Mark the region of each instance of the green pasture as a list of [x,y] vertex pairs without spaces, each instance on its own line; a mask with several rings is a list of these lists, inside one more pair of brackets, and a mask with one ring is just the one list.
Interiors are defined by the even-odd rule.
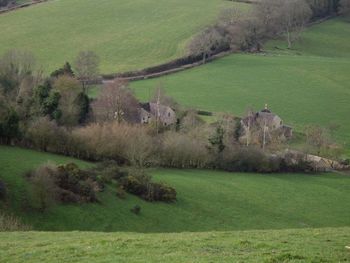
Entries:
[[138,0],[131,1],[127,0],[53,0],[48,2],[1,15],[0,16],[0,55],[8,50],[16,48],[31,51],[36,55],[39,64],[48,73],[61,66],[67,61],[72,62],[79,52],[85,50],[91,50],[97,53],[101,61],[101,73],[110,73],[140,69],[172,60],[186,54],[185,46],[187,41],[202,28],[214,21],[222,8],[232,6],[245,9],[250,5],[222,0]]
[[[6,182],[10,198],[10,211],[17,215],[27,224],[32,225],[34,230],[57,231],[70,231],[74,230],[89,231],[161,232],[180,232],[187,231],[192,232],[261,229],[338,227],[350,226],[350,210],[348,205],[350,201],[350,176],[332,173],[326,174],[261,174],[233,173],[205,170],[187,170],[165,169],[148,170],[156,180],[165,182],[177,189],[178,197],[177,202],[171,204],[146,202],[129,194],[126,199],[119,199],[116,195],[116,186],[109,185],[105,191],[99,195],[100,202],[95,204],[57,205],[42,213],[22,207],[26,204],[24,199],[29,186],[28,181],[23,177],[26,171],[48,161],[53,161],[57,163],[76,162],[83,168],[90,164],[50,154],[15,148],[0,146],[0,179]],[[136,215],[129,211],[136,205],[141,205],[141,215]]]
[[160,234],[112,233],[80,232],[64,232],[60,233],[44,232],[0,233],[0,261],[10,263],[65,262],[69,263],[74,262],[177,262],[238,262],[275,263],[286,262],[291,263],[330,262],[350,262],[350,250],[344,247],[349,245],[350,233],[350,228],[346,228],[337,228],[255,231],[220,232]]

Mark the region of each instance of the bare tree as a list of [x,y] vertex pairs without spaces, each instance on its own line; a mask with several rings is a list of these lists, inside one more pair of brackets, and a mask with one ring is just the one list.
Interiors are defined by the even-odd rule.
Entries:
[[310,126],[306,128],[306,134],[307,144],[315,149],[317,153],[317,155],[320,155],[322,151],[323,150],[327,149],[332,143],[329,132],[326,128],[323,128],[319,126]]
[[[282,34],[286,36],[286,40],[288,44],[288,48],[291,48],[294,41],[300,37],[300,34],[304,29],[306,25],[309,21],[312,15],[310,7],[305,0],[263,0],[261,4],[262,7],[261,10],[268,10],[268,12],[264,12],[265,16],[265,23],[268,23],[268,30],[273,33],[278,33]],[[272,15],[268,16],[271,11]]]
[[77,76],[82,83],[83,87],[83,91],[86,92],[86,86],[88,82],[97,78],[99,73],[99,58],[94,52],[90,51],[83,51],[78,54],[74,64],[76,73],[77,73]]
[[292,43],[299,38],[301,33],[304,29],[306,25],[310,20],[312,15],[312,12],[308,4],[303,0],[283,0],[285,1],[281,18],[282,25],[282,29],[286,35],[286,37],[288,44],[288,48],[292,48]]
[[188,48],[190,55],[194,55],[197,56],[202,55],[202,59],[203,63],[207,63],[206,62],[207,57],[209,57],[219,48],[222,43],[222,37],[218,31],[213,27],[210,27],[203,31],[193,38],[188,47]]
[[97,120],[102,121],[107,121],[116,120],[119,124],[123,121],[133,122],[137,122],[138,119],[139,103],[131,89],[128,86],[128,82],[121,80],[116,80],[112,83],[110,83],[103,87],[99,96],[93,103],[92,106],[94,114]]
[[19,50],[11,50],[3,55],[3,56],[0,60],[0,91],[5,95],[8,100],[13,101],[17,101],[20,91],[21,85],[23,81],[28,81],[29,77],[30,79],[34,73],[35,67],[35,61],[34,56],[30,53],[25,51]]
[[343,15],[350,15],[350,0],[340,0],[339,5],[339,13]]

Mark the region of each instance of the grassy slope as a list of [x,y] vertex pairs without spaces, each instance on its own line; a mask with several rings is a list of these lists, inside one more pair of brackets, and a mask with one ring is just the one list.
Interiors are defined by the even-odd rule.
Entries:
[[20,204],[23,200],[24,193],[28,190],[27,183],[23,175],[27,171],[35,168],[39,165],[45,163],[49,161],[53,162],[57,164],[62,164],[72,162],[76,163],[82,167],[86,167],[92,164],[78,160],[61,156],[46,153],[42,153],[34,151],[4,146],[0,146],[0,179],[5,180],[8,190],[11,194],[9,199],[10,201],[10,206],[16,211],[21,210]]
[[180,103],[206,110],[231,112],[240,115],[250,106],[260,110],[266,103],[288,123],[298,128],[302,128],[306,124],[317,123],[323,125],[333,123],[341,125],[337,135],[340,142],[350,143],[350,125],[349,118],[350,106],[349,102],[350,94],[350,76],[349,72],[350,64],[350,52],[348,44],[350,40],[350,24],[340,19],[335,19],[312,27],[307,30],[293,52],[288,52],[284,50],[275,50],[275,45],[284,49],[285,43],[281,41],[273,41],[267,45],[268,53],[255,55],[249,54],[236,54],[213,62],[204,66],[161,78],[136,82],[132,85],[135,89],[139,97],[146,100],[150,89],[152,89],[161,81],[170,96],[174,96]]
[[349,244],[350,236],[350,228],[342,228],[336,229],[326,228],[318,229],[230,232],[185,233],[171,234],[91,233],[72,232],[68,233],[0,233],[0,261],[9,262],[24,262],[28,263],[35,262],[127,262],[267,262],[273,263],[282,262],[350,262],[350,251],[344,247]]
[[25,48],[35,53],[46,71],[51,71],[61,65],[66,61],[72,61],[80,50],[93,50],[101,57],[101,69],[103,73],[138,69],[165,62],[183,55],[185,42],[202,27],[210,23],[224,6],[241,6],[245,8],[247,4],[233,3],[222,0],[139,0],[133,1],[125,0],[62,0],[58,1],[52,1],[6,14],[0,16],[0,54],[12,48]]
[[[101,204],[69,205],[57,205],[44,214],[34,213],[20,214],[25,223],[33,224],[34,229],[64,231],[74,230],[91,231],[169,232],[176,232],[189,231],[193,232],[231,230],[296,228],[311,227],[337,227],[350,225],[350,210],[348,205],[350,201],[350,177],[345,175],[327,174],[320,175],[282,174],[271,175],[228,173],[212,171],[188,170],[157,170],[152,172],[157,180],[165,181],[176,188],[178,192],[178,202],[174,204],[154,203],[148,203],[129,195],[125,201],[117,198],[112,187],[100,195]],[[16,189],[23,189],[25,183],[21,176],[24,170],[44,162],[49,159],[59,162],[68,161],[68,159],[42,153],[0,146],[0,164],[2,176],[16,183]],[[131,213],[130,209],[137,204],[143,208],[140,216]]]

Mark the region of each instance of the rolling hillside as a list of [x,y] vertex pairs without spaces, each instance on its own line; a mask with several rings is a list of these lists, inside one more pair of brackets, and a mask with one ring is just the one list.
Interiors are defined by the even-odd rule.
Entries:
[[62,65],[66,61],[72,61],[81,50],[93,50],[101,57],[101,72],[108,73],[139,69],[162,63],[178,57],[184,55],[184,47],[186,42],[203,27],[213,21],[224,6],[241,6],[245,9],[249,5],[221,0],[137,0],[133,1],[123,0],[54,0],[46,3],[5,14],[0,16],[0,54],[12,48],[24,48],[34,53],[37,57],[39,63],[48,73]]
[[26,233],[0,233],[0,260],[9,263],[19,263],[54,262],[58,260],[63,263],[68,262],[181,262],[264,262],[268,263],[293,262],[303,263],[316,262],[350,262],[350,251],[344,247],[349,244],[350,236],[350,228],[326,228],[324,229],[313,229],[229,232],[186,233],[170,234],[98,233],[65,232],[61,233],[32,232]]
[[[69,231],[73,230],[88,231],[164,232],[178,232],[229,231],[234,230],[331,227],[340,227],[350,225],[350,210],[348,205],[350,201],[350,176],[334,174],[322,174],[318,175],[304,174],[256,174],[230,173],[206,170],[150,170],[156,180],[163,181],[174,187],[178,193],[178,200],[175,204],[155,203],[149,203],[128,194],[126,201],[116,197],[116,186],[109,186],[99,197],[101,203],[93,204],[67,205],[56,205],[45,213],[33,212],[23,212],[19,201],[24,199],[28,184],[22,176],[25,171],[49,160],[59,163],[64,163],[75,160],[54,155],[15,148],[0,146],[0,164],[1,170],[0,177],[7,182],[11,198],[10,207],[15,214],[22,218],[24,223],[32,225],[34,230],[55,231]],[[141,206],[141,214],[138,216],[130,212],[131,208],[137,204]],[[82,166],[90,165],[83,162],[77,162]]]
[[350,40],[350,23],[342,19],[333,19],[309,28],[303,33],[302,38],[295,46],[292,51],[285,49],[286,44],[282,41],[271,41],[266,46],[266,53],[256,54],[235,54],[194,69],[156,79],[134,82],[132,86],[140,98],[144,100],[148,99],[149,90],[161,83],[167,92],[181,103],[188,106],[211,111],[226,112],[242,115],[249,106],[260,110],[265,103],[269,103],[271,109],[282,117],[286,123],[291,125],[300,130],[307,124],[320,124],[326,126],[332,124],[340,125],[336,135],[340,143],[347,143],[350,147],[350,125],[349,118],[350,106],[349,102],[350,94],[350,76],[349,72],[350,64],[350,50],[348,44]]

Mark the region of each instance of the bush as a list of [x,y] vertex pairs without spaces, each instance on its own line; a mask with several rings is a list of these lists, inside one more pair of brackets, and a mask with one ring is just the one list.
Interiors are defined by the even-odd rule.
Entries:
[[223,153],[223,157],[219,166],[222,169],[228,171],[251,172],[270,172],[271,170],[269,166],[269,159],[260,149],[252,147],[241,147],[237,146],[237,148],[226,148]]
[[33,184],[32,193],[33,207],[37,208],[43,211],[53,204],[58,201],[65,203],[90,202],[96,202],[97,200],[96,192],[102,191],[104,184],[98,181],[96,175],[89,171],[81,170],[75,163],[71,163],[64,165],[56,166],[48,164],[41,166],[36,170],[34,172],[26,173]]
[[175,189],[163,183],[151,183],[149,186],[148,192],[148,196],[146,198],[147,201],[155,201],[172,202],[176,201],[176,196],[177,194]]
[[4,231],[8,232],[9,231],[27,231],[31,230],[31,227],[22,223],[22,222],[15,217],[10,215],[5,215],[4,213],[0,212],[0,232]]
[[147,184],[148,184],[150,180],[139,176],[128,175],[128,176],[122,178],[120,182],[122,187],[128,192],[135,195],[142,197],[144,197],[147,192]]
[[6,187],[4,182],[0,181],[0,200],[2,200],[6,198],[6,196],[7,192]]
[[183,133],[169,132],[164,135],[163,142],[163,146],[161,154],[161,164],[166,167],[187,168],[204,168],[208,163],[210,158],[206,146],[206,142],[205,137],[201,139],[191,135]]
[[285,172],[310,172],[314,171],[314,169],[311,162],[306,160],[306,158],[304,154],[292,153],[286,153],[282,158],[280,166],[280,171]]
[[113,161],[105,161],[100,163],[94,168],[90,171],[98,176],[96,177],[103,183],[104,183],[108,184],[113,182],[113,180],[119,180],[119,179],[128,175],[127,171],[124,170],[119,167],[117,162]]
[[31,192],[32,206],[38,209],[43,212],[54,204],[57,198],[58,193],[58,189],[55,183],[54,175],[58,172],[55,166],[48,164],[38,167],[32,174],[30,178],[32,185]]
[[126,192],[123,187],[118,187],[116,193],[117,197],[121,199],[125,199],[126,197]]
[[78,166],[73,163],[68,163],[70,164],[62,165],[58,166],[57,172],[55,176],[58,188],[60,188],[73,193],[69,195],[65,192],[60,201],[65,201],[69,200],[73,201],[77,200],[84,202],[96,202],[97,198],[95,192],[101,190],[93,174],[86,171],[80,170]]
[[135,214],[138,215],[141,213],[141,207],[139,205],[135,205],[130,211]]
[[175,189],[163,183],[157,183],[151,182],[151,177],[141,172],[140,173],[134,172],[134,174],[121,178],[120,183],[121,187],[126,191],[130,193],[138,196],[147,201],[153,202],[155,201],[172,202],[176,201],[176,194],[177,194]]

